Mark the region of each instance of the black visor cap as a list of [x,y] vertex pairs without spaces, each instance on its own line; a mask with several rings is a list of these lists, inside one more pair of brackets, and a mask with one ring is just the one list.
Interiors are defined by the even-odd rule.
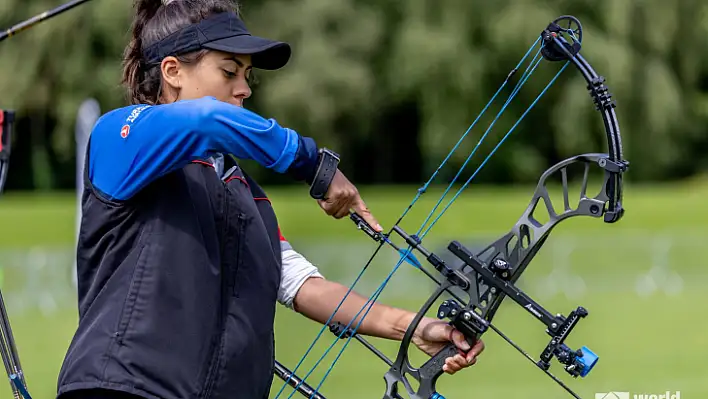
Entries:
[[159,64],[164,57],[179,55],[203,49],[209,49],[238,54],[251,55],[253,67],[258,69],[271,70],[279,69],[287,64],[291,55],[291,49],[289,44],[251,35],[239,17],[234,13],[221,13],[210,16],[196,24],[190,25],[149,46],[144,52],[145,61],[149,64]]

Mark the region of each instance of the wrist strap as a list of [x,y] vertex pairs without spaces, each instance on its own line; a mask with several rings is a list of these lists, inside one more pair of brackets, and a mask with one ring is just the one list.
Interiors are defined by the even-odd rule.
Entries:
[[310,190],[310,196],[315,199],[319,200],[324,199],[335,174],[337,170],[340,159],[338,154],[326,148],[319,149],[319,161],[315,175]]

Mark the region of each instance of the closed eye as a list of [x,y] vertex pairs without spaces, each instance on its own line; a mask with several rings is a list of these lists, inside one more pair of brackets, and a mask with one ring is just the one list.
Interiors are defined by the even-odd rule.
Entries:
[[227,78],[233,78],[237,76],[237,73],[229,71],[224,69],[224,73]]

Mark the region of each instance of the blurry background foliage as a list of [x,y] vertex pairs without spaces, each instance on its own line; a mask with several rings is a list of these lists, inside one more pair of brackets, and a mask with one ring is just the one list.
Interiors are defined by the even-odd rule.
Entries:
[[[253,33],[291,42],[295,53],[290,64],[281,71],[257,73],[259,83],[246,106],[343,154],[342,168],[363,192],[368,205],[384,226],[390,226],[441,160],[467,128],[549,21],[563,14],[576,15],[584,25],[583,55],[606,79],[615,100],[630,169],[625,199],[627,215],[612,227],[592,218],[578,218],[557,227],[519,283],[523,290],[554,312],[585,305],[592,316],[573,334],[571,346],[587,345],[602,357],[589,379],[567,382],[586,399],[596,392],[623,391],[660,394],[679,390],[684,398],[707,398],[705,319],[707,275],[704,258],[708,214],[705,210],[708,137],[708,2],[699,0],[244,0],[244,17]],[[77,324],[74,272],[76,219],[74,130],[78,107],[86,98],[97,98],[104,112],[127,104],[119,83],[122,51],[129,38],[132,0],[95,0],[0,44],[0,107],[19,111],[7,195],[0,198],[0,287],[5,297],[31,391],[36,398],[53,398],[59,369]],[[557,161],[584,152],[606,152],[605,132],[580,74],[570,66],[475,179],[486,184],[469,189],[426,239],[426,247],[441,254],[451,238],[477,249],[507,232],[527,205],[534,184],[543,171]],[[288,240],[330,279],[350,286],[376,246],[349,222],[327,218],[306,194],[307,187],[249,163],[248,172],[264,185],[278,213],[279,224]],[[440,380],[440,392],[451,398],[565,398],[569,397],[494,334],[486,334],[486,353],[470,373]],[[381,397],[385,366],[354,342],[321,389],[331,399]],[[519,93],[462,176],[465,180],[556,73],[561,64],[543,62]],[[276,321],[277,359],[293,368],[319,330],[319,325],[279,306]],[[536,357],[548,339],[536,320],[515,305],[506,303],[494,322]],[[384,303],[416,310],[433,288],[418,270],[402,267],[380,297]],[[60,4],[61,0],[0,0],[0,27],[6,27]],[[441,174],[447,180],[461,165],[522,74],[517,74]],[[383,251],[358,284],[357,291],[368,297],[376,290],[396,262],[395,251]],[[412,232],[434,205],[443,188],[435,186],[413,209],[402,226]],[[298,373],[304,376],[331,340],[321,340]],[[316,386],[340,347],[307,380]],[[388,356],[395,356],[396,342],[375,340]],[[0,398],[8,397],[8,386],[0,381]],[[273,394],[282,386],[276,379]]]
[[[576,15],[584,25],[584,57],[605,77],[618,105],[617,110],[632,172],[627,177],[633,182],[681,179],[706,171],[708,103],[708,3],[698,0],[553,0],[440,1],[428,0],[268,0],[242,2],[245,20],[253,33],[291,42],[295,55],[284,70],[258,73],[259,83],[246,106],[339,151],[343,155],[342,169],[358,184],[385,183],[416,183],[423,182],[472,121],[543,28],[557,15]],[[65,189],[74,187],[74,148],[73,131],[77,107],[87,96],[98,99],[104,112],[127,104],[119,84],[121,52],[129,37],[132,0],[97,0],[2,43],[0,47],[0,106],[20,112],[8,189]],[[535,182],[541,170],[570,155],[606,150],[600,116],[594,109],[581,76],[571,68],[566,71],[476,180],[497,183]],[[481,150],[490,150],[557,71],[559,63],[543,63],[517,96]],[[8,26],[58,4],[55,0],[3,0],[0,4],[0,26]],[[491,120],[484,119],[452,160],[459,166]],[[289,183],[288,179],[257,167],[250,173],[264,183]],[[499,108],[499,102],[487,113],[493,116]],[[506,97],[515,79],[501,97]]]

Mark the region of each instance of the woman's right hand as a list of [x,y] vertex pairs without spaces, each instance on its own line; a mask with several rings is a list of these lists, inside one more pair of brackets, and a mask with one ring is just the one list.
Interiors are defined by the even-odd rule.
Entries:
[[318,201],[321,208],[329,215],[337,219],[340,219],[346,216],[352,211],[356,213],[360,216],[377,232],[381,232],[383,229],[375,218],[368,209],[357,189],[343,174],[340,170],[337,170],[334,176],[324,199]]

